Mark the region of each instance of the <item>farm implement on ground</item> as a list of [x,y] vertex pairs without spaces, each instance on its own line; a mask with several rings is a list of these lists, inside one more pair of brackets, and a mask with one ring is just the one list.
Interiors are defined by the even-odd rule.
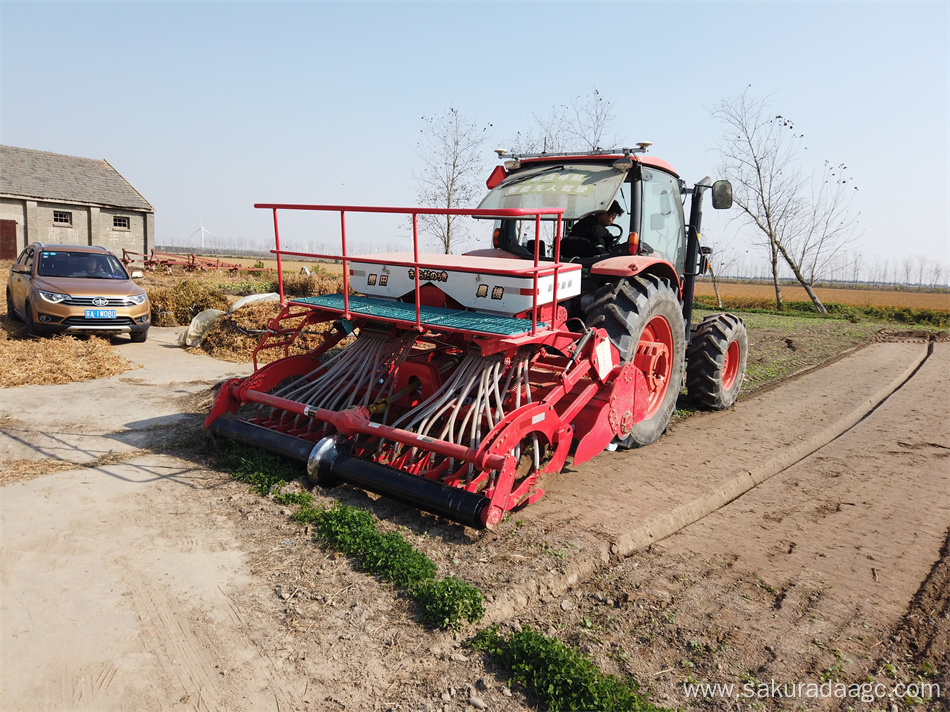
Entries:
[[[725,204],[729,184],[704,182],[687,191],[666,163],[641,155],[643,148],[574,155],[519,156],[491,174],[489,193],[478,209],[440,210],[318,205],[260,204],[273,213],[278,269],[284,256],[335,258],[343,262],[344,287],[341,294],[293,298],[281,293],[282,309],[257,348],[254,375],[225,382],[205,423],[212,432],[305,462],[311,480],[324,486],[345,482],[475,528],[494,527],[507,512],[540,498],[543,476],[559,472],[570,457],[577,466],[608,448],[644,446],[665,431],[688,369],[690,395],[706,407],[725,408],[736,399],[745,365],[745,331],[740,320],[727,314],[705,319],[694,332],[689,325],[693,282],[706,260],[698,245],[702,192],[712,188],[716,207]],[[461,216],[494,220],[493,247],[459,256],[418,252],[419,216]],[[387,213],[412,217],[412,252],[354,256],[347,254],[346,217],[360,213]],[[342,253],[337,256],[281,251],[278,214],[292,210],[339,213]],[[595,255],[580,232],[562,239],[562,230],[616,205],[615,198],[627,203],[631,234]],[[313,351],[292,356],[288,350],[299,334],[322,330],[323,342]],[[266,349],[282,349],[284,357],[257,368],[257,354]],[[684,221],[680,194],[693,193],[689,226]],[[689,367],[684,368],[689,339]]]
[[121,261],[128,268],[139,264],[145,270],[151,272],[164,272],[171,273],[172,268],[179,268],[186,272],[209,271],[216,271],[220,270],[235,273],[242,271],[256,271],[260,268],[250,267],[243,267],[239,264],[228,263],[220,260],[202,257],[192,253],[177,254],[157,252],[153,248],[148,254],[134,252],[123,248]]

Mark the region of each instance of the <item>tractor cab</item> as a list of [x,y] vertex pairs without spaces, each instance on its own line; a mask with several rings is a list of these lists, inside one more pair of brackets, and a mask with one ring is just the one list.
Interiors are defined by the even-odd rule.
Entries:
[[[490,190],[478,208],[488,210],[514,208],[528,209],[562,208],[564,212],[559,245],[555,215],[543,216],[542,241],[537,252],[541,260],[553,260],[556,254],[564,261],[590,266],[607,258],[621,256],[647,256],[665,261],[674,266],[678,275],[683,275],[686,253],[686,224],[681,195],[685,187],[672,166],[662,160],[641,155],[645,148],[602,151],[580,154],[546,154],[513,156],[493,172],[487,184]],[[534,259],[535,225],[518,219],[496,220],[492,246],[523,259]],[[606,228],[610,237],[595,244],[587,237],[573,234],[586,218],[607,211],[615,201],[624,213]]]

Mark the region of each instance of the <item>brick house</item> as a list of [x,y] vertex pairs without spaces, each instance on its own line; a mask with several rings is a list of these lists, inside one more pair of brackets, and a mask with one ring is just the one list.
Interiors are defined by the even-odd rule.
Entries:
[[107,161],[75,157],[28,149],[0,145],[0,259],[14,259],[27,244],[37,242],[104,246],[120,256],[123,248],[136,252],[147,253],[155,245],[154,208]]

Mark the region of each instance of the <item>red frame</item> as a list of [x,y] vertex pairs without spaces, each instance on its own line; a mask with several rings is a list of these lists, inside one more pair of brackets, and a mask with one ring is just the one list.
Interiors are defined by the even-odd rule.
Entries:
[[[259,425],[313,442],[334,432],[354,439],[357,454],[407,472],[488,497],[491,504],[482,511],[482,524],[491,527],[498,523],[505,512],[541,497],[538,480],[541,475],[561,471],[573,442],[578,442],[575,465],[594,456],[644,416],[646,384],[643,374],[630,364],[620,364],[618,354],[603,331],[597,328],[583,335],[565,328],[566,311],[557,306],[558,271],[567,265],[559,262],[563,208],[488,210],[404,208],[326,205],[256,204],[258,208],[272,210],[282,308],[255,352],[255,373],[244,380],[234,379],[223,384],[205,426],[228,412],[236,414],[242,404],[254,403],[275,409],[255,419]],[[373,317],[372,321],[391,322],[394,334],[413,330],[447,354],[467,353],[476,340],[482,357],[501,353],[506,369],[523,368],[527,402],[509,411],[474,447],[450,439],[422,438],[410,431],[371,421],[370,413],[358,405],[335,412],[271,395],[266,392],[289,377],[314,373],[320,355],[342,338],[342,332],[328,335],[317,350],[288,358],[290,344],[306,325],[335,319],[341,311],[287,300],[282,285],[282,259],[285,255],[342,260],[344,289],[343,318],[360,322],[364,317],[349,310],[350,262],[414,267],[415,322]],[[533,276],[530,335],[496,336],[453,328],[427,327],[422,321],[419,268],[433,266],[419,261],[418,215],[467,215],[500,218],[535,218],[534,264],[525,268],[518,259],[492,272],[501,274]],[[411,215],[413,230],[413,261],[352,256],[347,253],[346,214],[356,212]],[[278,210],[340,212],[341,256],[298,252],[280,249]],[[550,449],[550,457],[528,475],[518,476],[515,450],[530,436]],[[554,261],[550,264],[539,263],[541,215],[556,215]],[[283,347],[285,357],[257,369],[256,354],[262,349]],[[552,303],[539,305],[539,277],[554,274]],[[415,364],[417,374],[425,375],[428,350],[419,350],[403,361],[402,369]],[[518,367],[511,361],[523,346],[536,346]],[[282,319],[305,316],[295,328],[281,328]],[[429,392],[438,386],[439,371],[430,367]],[[418,401],[397,406],[409,413]],[[539,312],[549,325],[538,330]],[[451,267],[463,271],[486,271],[482,268]]]
[[[283,288],[281,259],[283,255],[342,261],[343,269],[344,318],[350,319],[349,304],[349,263],[354,262],[358,264],[371,263],[415,268],[414,283],[416,314],[416,330],[422,333],[419,267],[440,266],[419,262],[418,228],[417,219],[419,215],[449,215],[496,218],[501,219],[535,217],[535,233],[533,267],[499,270],[498,273],[514,275],[533,274],[532,321],[531,336],[537,334],[538,308],[538,278],[550,274],[554,274],[554,290],[551,303],[557,305],[558,272],[564,266],[559,260],[564,208],[483,210],[475,209],[443,209],[324,205],[258,203],[255,208],[272,210],[273,216],[276,249],[271,251],[277,259],[281,304],[286,304]],[[377,257],[359,259],[347,255],[345,217],[347,212],[397,214],[410,215],[412,219],[412,251],[415,258],[412,262],[382,259]],[[341,220],[341,255],[310,253],[280,250],[278,210],[289,210],[339,212]],[[542,215],[557,215],[555,235],[554,262],[549,266],[539,265],[540,227]],[[461,267],[452,267],[456,271],[482,271]]]

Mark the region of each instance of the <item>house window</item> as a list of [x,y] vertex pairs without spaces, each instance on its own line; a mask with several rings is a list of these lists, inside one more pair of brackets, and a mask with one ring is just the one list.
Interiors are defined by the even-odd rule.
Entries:
[[130,230],[130,218],[127,216],[113,216],[113,228],[121,230]]
[[54,225],[69,227],[72,227],[72,213],[65,211],[53,211],[53,221]]

